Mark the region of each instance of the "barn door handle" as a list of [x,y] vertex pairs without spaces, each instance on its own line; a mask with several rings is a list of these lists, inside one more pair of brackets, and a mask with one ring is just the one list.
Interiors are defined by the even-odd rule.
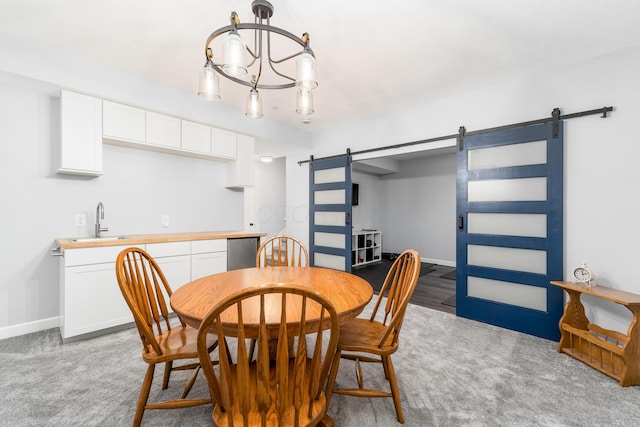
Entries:
[[459,216],[458,214],[457,224],[458,230],[464,230],[464,216],[465,215],[461,214]]

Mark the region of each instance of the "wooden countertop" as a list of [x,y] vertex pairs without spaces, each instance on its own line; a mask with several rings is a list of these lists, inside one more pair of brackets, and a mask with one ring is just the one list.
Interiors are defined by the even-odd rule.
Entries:
[[[66,249],[125,245],[129,246],[138,244],[171,242],[235,238],[256,237],[261,237],[266,235],[266,233],[253,233],[241,231],[213,231],[209,232],[195,232],[175,233],[153,234],[138,234],[140,235],[129,234],[123,235],[122,238],[112,239],[119,236],[104,235],[102,239],[95,239],[84,237],[56,238],[56,242],[59,248]],[[80,241],[73,241],[76,239]]]

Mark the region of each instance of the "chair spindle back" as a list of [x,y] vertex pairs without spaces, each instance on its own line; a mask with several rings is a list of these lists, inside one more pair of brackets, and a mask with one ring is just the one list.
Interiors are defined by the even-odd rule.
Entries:
[[407,306],[416,286],[421,265],[420,257],[415,250],[409,249],[403,252],[394,262],[387,275],[381,289],[370,319],[372,321],[376,319],[384,294],[388,293],[383,315],[382,324],[388,326],[385,334],[381,336],[377,346],[382,347],[391,335],[391,345],[397,345],[397,343]]
[[[145,351],[149,351],[150,347],[158,354],[162,354],[162,350],[155,337],[162,334],[166,330],[171,330],[168,307],[165,298],[172,296],[172,291],[165,276],[155,260],[145,251],[139,248],[127,248],[120,253],[116,261],[116,274],[121,291],[132,313],[140,335]],[[186,325],[181,321],[182,326]]]
[[[222,301],[207,314],[200,327],[198,337],[198,353],[206,358],[205,340],[208,333],[217,333],[220,355],[235,354],[236,363],[231,363],[227,357],[220,356],[220,367],[217,373],[209,366],[202,365],[210,390],[212,401],[216,402],[213,415],[215,425],[276,425],[299,426],[313,425],[325,415],[326,402],[323,388],[337,344],[339,329],[337,315],[331,303],[320,295],[296,285],[272,285],[258,288],[251,288],[235,294]],[[255,338],[257,343],[257,358],[252,362],[246,343],[247,338]],[[231,318],[238,320],[232,326],[225,326],[225,321]],[[276,319],[267,320],[277,312]],[[230,331],[236,339],[229,339]],[[291,313],[295,313],[295,321],[291,317]]]
[[294,237],[282,235],[278,235],[270,238],[261,244],[256,255],[256,267],[273,266],[307,266],[309,263],[309,258],[308,251],[300,241]]

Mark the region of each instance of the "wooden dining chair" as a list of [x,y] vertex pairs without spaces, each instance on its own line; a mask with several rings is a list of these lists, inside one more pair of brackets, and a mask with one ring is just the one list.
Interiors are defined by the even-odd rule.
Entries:
[[[198,351],[214,406],[212,417],[215,426],[315,426],[322,420],[326,411],[326,401],[324,387],[338,339],[339,325],[335,309],[326,298],[304,287],[285,284],[249,288],[228,297],[211,309],[201,324],[198,335]],[[207,342],[211,334],[215,334],[220,344],[217,351],[221,355],[234,354],[236,362],[232,364],[227,357],[221,357],[218,369],[206,364],[208,354]],[[257,357],[254,361],[248,355],[246,340],[250,335],[257,338]],[[278,321],[267,324],[268,315],[275,316]],[[295,321],[286,318],[288,313],[295,313]],[[228,339],[229,333],[238,339]]]
[[[162,271],[154,259],[141,248],[128,248],[120,252],[116,260],[116,272],[117,280],[124,298],[131,311],[143,345],[142,358],[148,365],[139,396],[133,426],[139,426],[146,409],[168,409],[188,407],[211,403],[211,398],[187,399],[187,396],[193,385],[200,367],[196,345],[197,330],[188,326],[178,317],[179,324],[173,328],[170,322],[168,308],[165,298],[172,296],[172,291]],[[180,399],[149,403],[148,402],[156,364],[165,363],[162,390],[167,389],[171,372],[177,370],[194,370],[185,386]],[[205,344],[207,354],[213,351],[218,344],[213,336],[207,338]],[[174,367],[173,362],[179,360],[190,361],[191,362]],[[207,363],[210,367],[213,362],[209,359]]]
[[307,266],[309,263],[309,256],[306,248],[301,241],[292,236],[282,235],[276,235],[264,241],[260,246],[256,255],[256,267],[273,266]]
[[[306,248],[301,241],[294,237],[286,235],[276,235],[264,241],[260,246],[256,254],[256,267],[277,266],[309,266],[309,256]],[[256,343],[254,338],[250,340],[250,358],[253,358]]]
[[[415,289],[421,265],[419,254],[415,250],[407,249],[393,263],[387,275],[370,318],[368,319],[356,318],[341,325],[339,340],[327,386],[327,400],[330,400],[332,393],[364,397],[393,397],[398,422],[404,423],[397,381],[391,357],[398,349],[400,331],[408,303]],[[364,388],[364,381],[362,373],[361,362],[373,362],[382,364],[385,378],[389,382],[390,391],[368,389]],[[334,388],[335,382],[341,359],[355,360],[356,378],[359,388]],[[378,311],[385,297],[387,292],[383,313]]]

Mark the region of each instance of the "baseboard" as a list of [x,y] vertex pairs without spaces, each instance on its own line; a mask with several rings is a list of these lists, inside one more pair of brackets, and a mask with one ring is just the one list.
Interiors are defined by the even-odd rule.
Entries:
[[[456,265],[455,261],[450,261],[421,257],[421,262],[426,263],[435,264],[443,266],[454,267],[454,269]],[[398,253],[394,253],[382,252],[382,258],[385,259],[394,260],[397,256],[401,255]]]
[[45,319],[14,325],[2,327],[0,329],[0,340],[13,337],[40,331],[59,327],[59,317],[53,317],[51,318]]
[[421,261],[423,262],[436,264],[438,265],[452,267],[456,267],[456,265],[455,261],[450,261],[435,259],[425,258],[421,257]]

